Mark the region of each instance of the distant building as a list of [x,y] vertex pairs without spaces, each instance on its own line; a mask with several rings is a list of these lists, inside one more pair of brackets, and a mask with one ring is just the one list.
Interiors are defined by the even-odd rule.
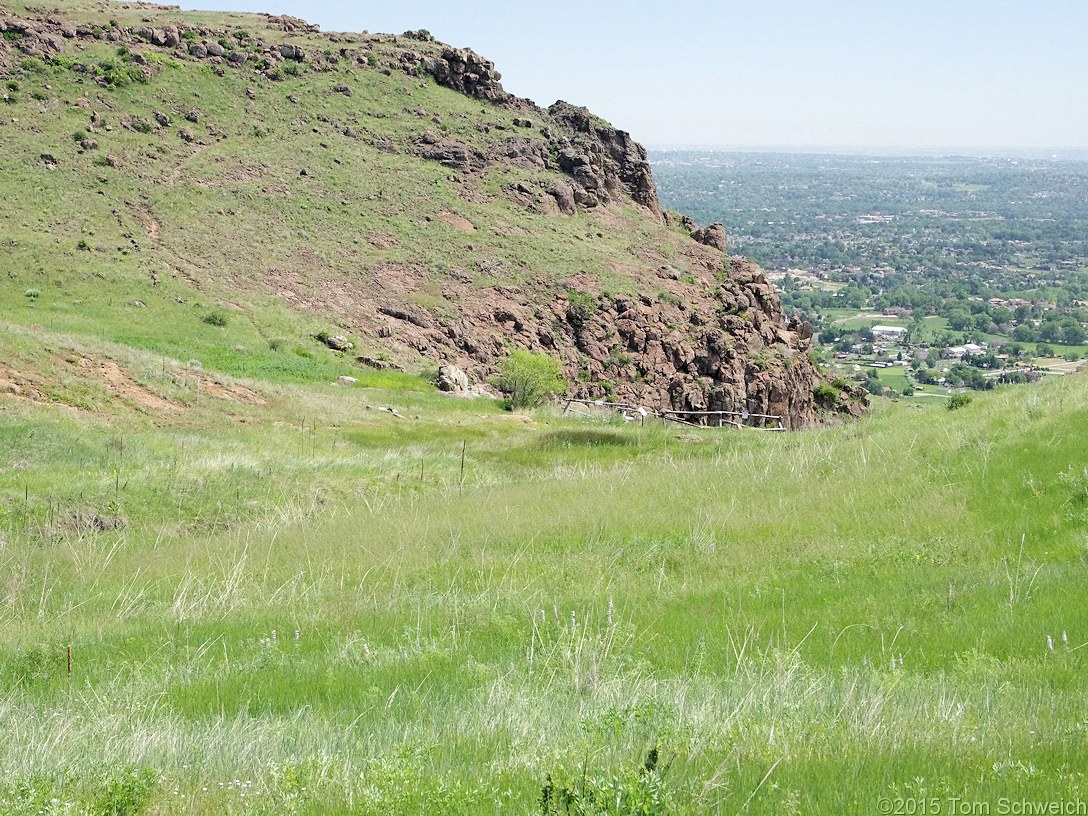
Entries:
[[987,350],[988,346],[985,344],[968,343],[963,345],[950,347],[945,350],[943,356],[948,359],[952,359],[959,360],[966,356],[981,354]]
[[871,328],[874,338],[886,340],[892,340],[897,341],[903,339],[907,333],[907,329],[902,327],[876,325]]

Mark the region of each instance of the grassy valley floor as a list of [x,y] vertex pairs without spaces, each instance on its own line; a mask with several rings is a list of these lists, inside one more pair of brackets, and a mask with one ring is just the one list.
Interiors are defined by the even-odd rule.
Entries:
[[[180,378],[157,379],[155,359],[58,337],[20,345],[14,330],[7,358],[44,367],[46,346],[88,403],[74,408],[0,396],[0,724],[0,813],[920,813],[921,804],[1039,802],[1078,801],[1085,796],[1088,616],[1083,579],[1088,548],[1088,397],[1082,376],[989,394],[954,412],[941,403],[883,405],[861,422],[799,433],[702,432],[567,418],[545,409],[524,422],[490,402],[444,399],[416,378],[391,376],[383,387],[273,384],[204,375],[202,392]],[[111,362],[133,390],[124,398],[102,386]]]

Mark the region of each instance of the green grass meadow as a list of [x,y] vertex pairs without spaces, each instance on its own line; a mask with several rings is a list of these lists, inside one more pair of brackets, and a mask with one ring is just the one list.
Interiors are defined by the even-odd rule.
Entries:
[[700,431],[564,418],[545,408],[525,422],[488,402],[458,402],[421,389],[249,384],[265,404],[196,402],[165,418],[128,407],[108,413],[0,397],[0,628],[1,813],[876,813],[884,800],[1055,800],[1081,796],[1086,744],[1088,608],[1082,602],[1088,543],[1088,397],[1080,376],[978,396],[966,408],[883,402],[861,422],[790,434]]

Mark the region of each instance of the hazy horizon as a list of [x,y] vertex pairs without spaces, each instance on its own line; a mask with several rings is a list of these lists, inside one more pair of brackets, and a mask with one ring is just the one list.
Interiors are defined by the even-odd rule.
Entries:
[[748,153],[858,156],[920,158],[986,158],[1076,161],[1088,161],[1088,147],[987,146],[971,146],[865,145],[769,145],[643,144],[647,151],[655,153],[680,152],[713,153]]
[[797,0],[693,0],[680,9],[610,0],[587,7],[571,0],[525,5],[479,0],[468,14],[463,8],[430,0],[344,4],[321,0],[205,0],[185,3],[182,8],[295,14],[332,31],[400,33],[425,27],[443,42],[472,49],[495,62],[507,91],[546,106],[559,99],[585,106],[646,145],[837,150],[851,145],[867,149],[964,150],[1088,150],[1088,107],[1080,103],[1088,61],[1080,36],[1088,27],[1088,4],[1067,0],[1037,4],[1028,0],[915,0],[911,4],[831,0],[818,4]]

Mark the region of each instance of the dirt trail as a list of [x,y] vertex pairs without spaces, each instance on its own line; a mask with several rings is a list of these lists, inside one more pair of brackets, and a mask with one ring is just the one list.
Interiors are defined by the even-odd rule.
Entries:
[[188,165],[206,149],[207,145],[198,145],[193,150],[174,167],[164,180],[165,186],[172,188],[180,181]]
[[[131,400],[142,407],[158,411],[175,411],[182,410],[182,406],[177,405],[152,393],[132,380],[113,360],[105,359],[98,362],[96,367],[95,372],[113,393],[123,398]],[[89,369],[96,364],[83,357],[78,364],[80,368]]]
[[161,224],[149,207],[139,207],[133,211],[133,215],[136,220],[140,222],[148,236],[151,240],[157,243],[159,242],[161,231]]

